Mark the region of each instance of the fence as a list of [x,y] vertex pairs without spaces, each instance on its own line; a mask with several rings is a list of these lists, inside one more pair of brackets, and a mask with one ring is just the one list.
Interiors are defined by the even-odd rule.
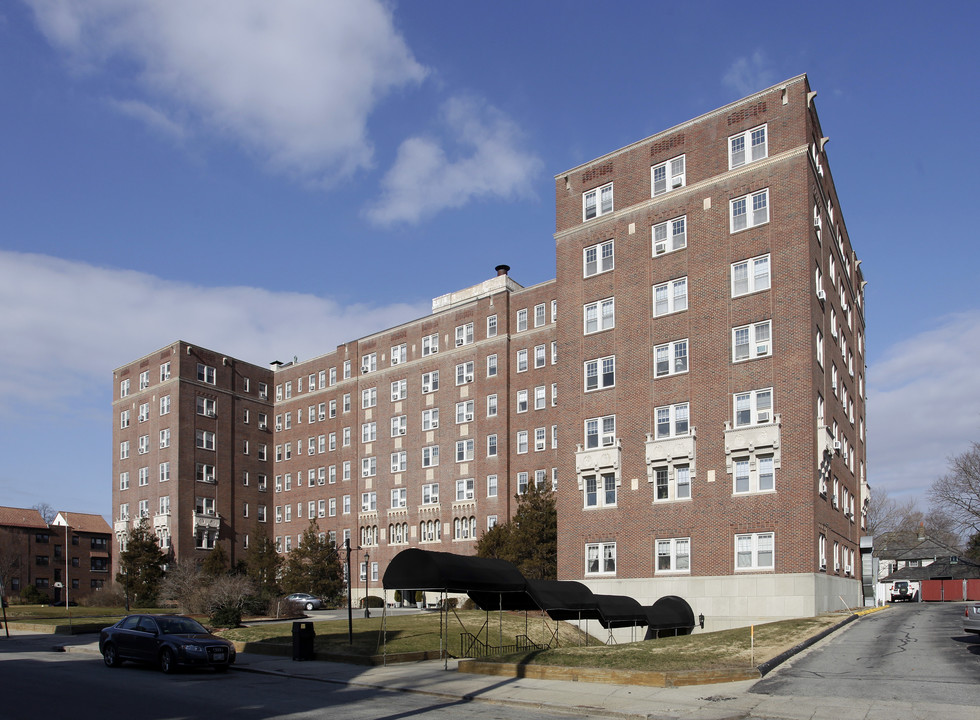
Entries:
[[544,646],[539,645],[530,640],[527,635],[519,635],[515,637],[515,643],[511,645],[494,646],[484,642],[469,632],[460,633],[460,657],[475,658],[509,654],[531,650],[543,649]]
[[921,582],[921,597],[924,602],[951,602],[967,600],[980,600],[980,579],[970,579],[966,580],[925,580]]

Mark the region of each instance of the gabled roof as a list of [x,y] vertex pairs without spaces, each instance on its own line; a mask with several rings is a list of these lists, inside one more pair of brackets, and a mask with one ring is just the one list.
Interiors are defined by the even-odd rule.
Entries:
[[53,522],[52,525],[63,526],[66,524],[73,530],[77,532],[82,532],[106,534],[111,534],[112,531],[106,520],[101,515],[80,513],[61,511]]
[[934,579],[980,579],[980,565],[971,561],[958,557],[956,562],[951,562],[952,558],[948,556],[939,558],[934,562],[926,566],[910,567],[902,568],[884,578],[879,582],[892,582],[898,580],[911,580],[918,581]]
[[912,531],[897,531],[883,534],[874,538],[874,555],[885,560],[916,560],[931,559],[958,554],[958,550],[920,532]]
[[35,509],[28,509],[0,506],[0,526],[18,527],[40,529],[46,530],[48,527],[40,513]]

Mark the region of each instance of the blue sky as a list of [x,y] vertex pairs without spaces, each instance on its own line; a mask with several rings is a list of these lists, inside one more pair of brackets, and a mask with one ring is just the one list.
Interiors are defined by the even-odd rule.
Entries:
[[44,501],[59,509],[110,514],[112,369],[180,338],[258,363],[319,355],[342,342],[428,312],[431,297],[487,279],[497,263],[508,263],[514,280],[528,285],[554,277],[554,174],[804,72],[814,89],[845,222],[868,281],[869,481],[898,498],[921,496],[953,455],[980,438],[980,312],[976,210],[979,98],[976,86],[978,3],[826,3],[817,8],[799,3],[630,3],[416,0],[398,3],[230,0],[15,0],[0,8],[0,486],[0,504],[27,507]]

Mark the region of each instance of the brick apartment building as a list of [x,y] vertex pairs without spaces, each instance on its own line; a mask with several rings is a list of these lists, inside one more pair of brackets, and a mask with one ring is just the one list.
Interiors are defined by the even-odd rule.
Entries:
[[0,507],[0,572],[3,576],[5,596],[19,596],[28,585],[33,585],[51,602],[64,600],[64,586],[69,589],[69,599],[81,598],[106,586],[111,572],[111,530],[105,519],[97,515],[61,512],[49,526],[37,510],[7,507]]
[[526,289],[510,278],[505,265],[487,282],[434,299],[432,315],[352,341],[309,361],[260,367],[179,341],[115,371],[114,506],[118,539],[142,516],[179,558],[200,557],[220,541],[237,560],[256,532],[266,532],[288,553],[312,518],[340,545],[346,537],[371,556],[360,572],[376,583],[389,559],[406,546],[472,554],[476,536],[512,516],[515,495],[532,482],[557,489],[559,517],[559,578],[584,580],[595,591],[628,594],[647,604],[664,595],[681,595],[716,628],[766,618],[811,615],[846,602],[860,604],[860,540],[866,496],[863,277],[844,224],[807,78],[802,75],[556,176],[556,279]]

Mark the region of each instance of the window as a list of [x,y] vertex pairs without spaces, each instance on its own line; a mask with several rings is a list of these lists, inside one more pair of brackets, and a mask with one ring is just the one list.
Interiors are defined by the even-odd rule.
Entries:
[[615,414],[602,417],[587,419],[585,422],[585,447],[588,449],[603,446],[611,446],[615,444],[616,440],[616,425]]
[[372,477],[376,475],[377,467],[376,457],[369,457],[367,458],[362,458],[362,478]]
[[407,396],[407,380],[403,379],[391,383],[390,388],[390,398],[392,402],[394,402],[405,399]]
[[124,471],[120,473],[119,478],[119,490],[127,490],[129,487],[129,472]]
[[373,407],[377,405],[377,387],[373,387],[362,390],[362,409]]
[[149,449],[149,435],[141,435],[138,439],[138,454],[144,454],[148,453]]
[[428,505],[439,504],[439,483],[422,484],[422,505]]
[[734,199],[730,201],[730,228],[732,233],[763,224],[769,222],[768,189]]
[[616,542],[609,542],[607,543],[591,543],[586,545],[586,566],[585,570],[586,574],[614,574],[616,571]]
[[202,396],[197,396],[196,401],[196,411],[198,415],[210,417],[216,416],[216,401]]
[[475,481],[472,477],[467,479],[458,479],[456,482],[456,500],[457,502],[473,500],[475,496]]
[[377,510],[377,492],[362,492],[361,512],[372,512]]
[[494,337],[497,335],[497,316],[495,315],[487,316],[486,335],[487,338]]
[[666,467],[654,469],[654,502],[666,502],[691,499],[691,485],[690,468],[687,464],[673,467],[673,473]]
[[528,431],[517,431],[517,454],[524,454],[528,452]]
[[473,414],[476,403],[472,400],[466,400],[456,404],[456,424],[459,425],[460,423],[473,422]]
[[424,357],[438,352],[439,346],[439,337],[438,333],[434,333],[422,338],[422,356]]
[[557,319],[557,300],[551,300],[551,323],[555,323]]
[[434,467],[439,465],[439,445],[435,445],[422,448],[422,467]]
[[609,213],[613,211],[613,184],[610,183],[601,187],[583,193],[583,220],[588,220]]
[[687,277],[682,277],[653,287],[653,301],[655,317],[686,310],[688,306],[688,298]]
[[426,431],[435,429],[439,427],[439,409],[437,408],[426,410],[422,412],[422,430]]
[[366,374],[377,370],[377,352],[373,352],[363,356],[361,359],[361,373]]
[[170,413],[171,405],[171,399],[170,395],[165,395],[160,398],[160,415],[165,415]]
[[535,410],[543,410],[546,406],[546,387],[542,385],[534,388],[534,406]]
[[535,346],[534,351],[534,366],[536,369],[545,367],[546,363],[546,345],[543,344]]
[[465,440],[456,441],[456,463],[463,462],[472,461],[474,457],[475,446],[475,442],[472,438]]
[[583,253],[583,277],[588,277],[614,269],[614,241],[610,240],[606,242],[584,248]]
[[487,377],[493,377],[497,375],[498,368],[497,365],[497,354],[492,354],[487,356],[486,360],[487,368]]
[[496,497],[497,495],[498,482],[497,475],[487,475],[487,497]]
[[655,408],[656,428],[656,439],[684,436],[689,434],[689,403],[680,403],[672,405]]
[[765,321],[749,325],[734,328],[732,332],[733,354],[733,363],[756,358],[772,355],[771,331],[771,321]]
[[769,289],[771,281],[770,272],[770,257],[769,254],[732,264],[731,269],[732,297]]
[[767,125],[762,125],[729,138],[729,165],[731,169],[766,158],[768,153],[767,138]]
[[[587,361],[584,366],[585,368],[585,390],[588,391],[610,388],[615,386],[615,355],[595,360]],[[543,386],[542,387],[542,407],[544,399]],[[537,395],[536,397],[536,409],[537,407]]]
[[497,455],[497,434],[491,434],[487,436],[487,457],[493,457]]
[[161,364],[159,369],[160,373],[160,383],[170,379],[171,373],[171,364],[169,361]]
[[753,569],[774,569],[774,534],[770,532],[735,535],[736,570]]
[[390,506],[394,509],[407,507],[407,489],[403,487],[401,488],[395,488],[390,491],[391,504]]
[[454,539],[470,539],[476,537],[476,517],[471,517],[467,518],[454,518]]
[[543,303],[535,306],[534,309],[534,326],[535,328],[543,326],[546,322],[546,305]]
[[171,432],[170,428],[166,428],[159,431],[159,447],[162,449],[166,448],[170,446],[171,436]]
[[655,377],[661,377],[688,372],[688,340],[684,339],[658,346],[654,348],[655,362]]
[[690,572],[690,538],[656,540],[657,563],[656,568],[657,572]]
[[120,444],[120,451],[119,455],[120,459],[126,459],[129,457],[130,449],[130,441],[121,441]]
[[216,381],[216,369],[213,367],[198,363],[197,366],[197,380],[214,385]]
[[458,326],[455,329],[455,343],[457,347],[474,343],[474,325],[472,322],[464,325]]
[[517,393],[517,407],[516,409],[518,413],[522,413],[527,412],[528,408],[528,390],[518,390]]
[[816,358],[818,363],[822,368],[824,365],[824,342],[823,333],[817,328],[815,337],[816,351]]
[[527,309],[525,308],[517,311],[516,320],[516,332],[521,332],[527,330],[528,325],[527,322]]
[[257,456],[258,456],[258,460],[263,461],[267,460],[267,444],[259,444]]
[[474,378],[474,364],[473,360],[468,362],[456,365],[456,386],[473,382]]
[[547,430],[545,427],[535,428],[535,452],[539,452],[545,450],[547,445]]
[[492,394],[487,396],[487,417],[495,417],[497,414],[497,394]]
[[422,393],[425,394],[439,390],[439,371],[437,370],[431,372],[422,374],[421,379]]
[[615,474],[611,473],[604,473],[599,476],[585,476],[583,480],[584,496],[584,508],[615,506],[617,501],[617,486]]
[[[335,418],[337,415],[337,400],[332,398],[329,402],[328,410],[330,418]],[[317,420],[322,422],[325,418],[324,409],[324,403],[319,403],[317,410]]]
[[362,443],[370,443],[376,441],[377,437],[377,423],[372,421],[367,423],[362,423]]
[[392,366],[407,362],[407,343],[403,343],[399,345],[391,347],[390,358],[390,363]]
[[517,351],[517,372],[524,372],[528,370],[528,353],[527,349],[522,349]]
[[734,395],[735,418],[735,428],[757,424],[766,424],[772,422],[772,409],[773,405],[772,388],[767,388]]
[[149,387],[150,381],[150,375],[149,371],[142,371],[139,376],[139,389],[143,390]]
[[589,334],[609,329],[615,327],[615,302],[614,297],[602,300],[584,305],[584,333]]
[[682,249],[686,247],[686,215],[652,226],[653,255],[656,256]]
[[120,398],[128,396],[130,389],[131,382],[130,379],[125,379],[120,382],[120,390],[119,394]]
[[138,469],[138,486],[144,486],[148,485],[149,479],[149,467],[142,467]]
[[685,156],[681,155],[664,163],[651,167],[651,196],[654,197],[684,186],[686,182],[686,169]]
[[391,437],[405,436],[407,432],[407,415],[402,415],[393,417],[392,417],[390,422],[391,430]]

